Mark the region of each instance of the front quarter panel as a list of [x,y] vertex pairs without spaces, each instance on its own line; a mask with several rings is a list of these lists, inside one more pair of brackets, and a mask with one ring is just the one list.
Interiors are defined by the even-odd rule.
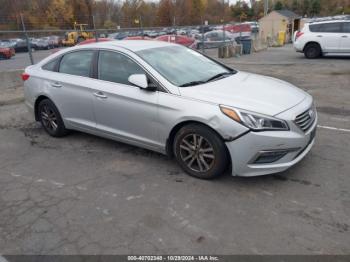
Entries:
[[199,122],[210,127],[220,134],[223,139],[228,141],[233,139],[248,131],[249,129],[231,119],[222,113],[219,107],[219,105],[198,100],[184,97],[167,93],[160,93],[159,98],[159,117],[158,126],[160,142],[165,145],[171,131],[178,124],[189,121]]

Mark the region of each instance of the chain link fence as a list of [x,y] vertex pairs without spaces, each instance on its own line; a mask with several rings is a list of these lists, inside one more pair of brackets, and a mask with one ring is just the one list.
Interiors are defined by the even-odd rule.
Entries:
[[23,15],[19,15],[15,17],[7,16],[0,17],[0,45],[3,47],[10,47],[16,50],[16,52],[28,52],[29,57],[32,64],[36,62],[33,58],[32,52],[43,49],[61,48],[78,44],[86,40],[91,39],[90,41],[102,41],[102,38],[109,38],[118,40],[127,39],[143,39],[148,40],[155,39],[177,43],[196,49],[202,52],[209,48],[217,48],[229,45],[235,45],[242,40],[247,39],[251,39],[252,50],[254,51],[259,48],[257,43],[260,43],[258,31],[254,28],[245,23],[236,25],[231,24],[211,25],[209,20],[197,25],[179,26],[173,25],[161,27],[144,27],[142,23],[142,18],[134,19],[133,23],[133,27],[123,28],[114,24],[109,24],[100,17],[90,16],[82,16],[79,21],[67,21],[62,18],[52,21],[49,17],[38,20],[34,20]]

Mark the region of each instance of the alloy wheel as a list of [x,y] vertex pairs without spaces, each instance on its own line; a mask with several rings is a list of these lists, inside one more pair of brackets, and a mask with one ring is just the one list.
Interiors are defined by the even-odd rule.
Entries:
[[53,132],[54,132],[57,130],[58,126],[57,117],[53,110],[48,106],[46,104],[41,111],[41,116],[42,122],[47,129]]
[[181,159],[187,166],[189,168],[194,171],[199,172],[206,172],[211,169],[215,161],[215,156],[213,146],[209,142],[209,141],[202,136],[197,134],[189,134],[181,140],[180,147],[180,155]]

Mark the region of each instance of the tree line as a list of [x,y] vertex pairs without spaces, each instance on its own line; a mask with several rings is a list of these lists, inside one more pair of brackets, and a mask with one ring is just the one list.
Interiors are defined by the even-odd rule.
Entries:
[[[198,25],[207,21],[211,24],[220,24],[226,22],[259,20],[264,14],[264,0],[253,0],[247,1],[239,0],[233,5],[227,0],[162,0],[156,1],[134,0],[0,0],[0,30],[15,30],[21,28],[20,16],[22,13],[27,29],[69,29],[73,27],[74,22],[87,24],[92,29],[94,25],[98,28],[135,27]],[[289,9],[300,15],[309,17],[342,14],[350,14],[350,0],[269,0],[269,10]]]

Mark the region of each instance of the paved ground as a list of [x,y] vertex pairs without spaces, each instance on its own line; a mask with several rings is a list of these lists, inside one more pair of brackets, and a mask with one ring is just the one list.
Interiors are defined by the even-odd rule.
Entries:
[[[15,56],[8,60],[0,60],[0,72],[5,71],[21,69],[25,68],[27,66],[31,65],[29,54],[26,52],[20,52],[15,54]],[[36,51],[32,52],[34,63],[40,62],[39,61],[46,57],[50,54],[57,51],[59,49],[53,49],[49,50],[44,50]]]
[[293,83],[313,94],[320,112],[320,126],[317,141],[311,153],[299,164],[288,171],[277,175],[252,178],[242,178],[232,177],[227,174],[215,181],[204,181],[192,178],[183,173],[175,163],[164,156],[145,150],[93,136],[77,133],[61,139],[51,138],[36,124],[21,103],[0,107],[0,248],[2,254],[95,254],[160,253],[267,254],[349,254],[350,250],[350,162],[350,94],[350,59],[332,59],[306,60],[289,47],[273,49],[246,57],[223,60],[239,69],[280,77]]

